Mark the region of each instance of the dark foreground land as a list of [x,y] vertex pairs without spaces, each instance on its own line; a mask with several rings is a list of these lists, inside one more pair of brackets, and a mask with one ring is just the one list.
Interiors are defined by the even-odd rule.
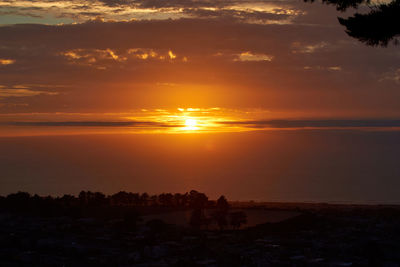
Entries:
[[[365,206],[347,205],[266,203],[262,205],[240,207],[243,212],[265,211],[284,212],[295,212],[289,218],[245,228],[220,224],[221,228],[208,225],[193,223],[193,217],[188,225],[175,225],[166,223],[159,219],[146,220],[146,215],[165,214],[178,211],[192,211],[194,203],[183,205],[154,203],[123,205],[116,203],[92,204],[73,198],[66,207],[65,200],[43,199],[35,199],[39,204],[32,204],[33,197],[25,198],[20,196],[8,199],[1,198],[0,226],[0,266],[7,266],[400,266],[400,208],[396,206]],[[208,208],[217,211],[218,203],[207,202]]]

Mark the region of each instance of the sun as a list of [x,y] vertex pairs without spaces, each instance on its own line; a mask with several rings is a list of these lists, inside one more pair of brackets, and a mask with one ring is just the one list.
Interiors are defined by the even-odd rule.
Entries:
[[186,119],[185,122],[185,126],[188,127],[195,127],[197,125],[197,121],[194,119]]
[[187,120],[186,118],[184,125],[185,125],[184,129],[187,130],[196,130],[198,129],[197,125],[197,121],[196,119],[188,118]]

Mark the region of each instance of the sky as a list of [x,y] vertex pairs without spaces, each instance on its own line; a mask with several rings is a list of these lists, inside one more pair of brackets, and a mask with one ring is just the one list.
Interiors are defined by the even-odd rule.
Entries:
[[336,201],[367,201],[400,202],[395,191],[399,169],[395,163],[400,123],[400,47],[391,42],[386,46],[369,46],[348,35],[338,19],[370,11],[365,5],[339,12],[334,6],[316,1],[312,3],[298,0],[257,1],[253,0],[34,0],[0,0],[0,145],[1,195],[23,189],[44,194],[74,193],[82,187],[110,192],[125,189],[153,192],[199,189],[215,195],[221,192],[236,199]]
[[[69,116],[70,120],[103,121],[125,121],[128,116],[144,122],[159,112],[159,118],[167,114],[184,118],[176,122],[183,124],[186,118],[192,116],[187,109],[201,109],[219,121],[221,116],[228,120],[321,119],[393,119],[399,117],[400,53],[397,46],[391,44],[387,47],[368,46],[347,35],[344,27],[339,24],[337,17],[347,17],[356,12],[364,12],[366,7],[339,12],[334,7],[316,2],[312,4],[297,0],[271,1],[205,1],[183,0],[167,1],[149,0],[145,1],[127,0],[56,1],[52,0],[20,1],[0,0],[0,118],[1,122],[30,121],[64,121]],[[218,109],[218,114],[211,113],[212,109]]]

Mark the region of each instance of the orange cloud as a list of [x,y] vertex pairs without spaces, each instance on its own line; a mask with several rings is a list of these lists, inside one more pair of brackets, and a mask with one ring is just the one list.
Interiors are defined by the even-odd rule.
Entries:
[[238,54],[234,60],[235,61],[272,61],[273,57],[273,56],[265,54],[262,54],[252,53],[248,51],[246,52],[245,52]]
[[13,64],[17,61],[16,60],[10,59],[1,59],[0,57],[0,65],[8,65]]
[[30,97],[40,95],[57,95],[60,93],[56,92],[38,90],[34,90],[26,86],[22,85],[15,85],[11,87],[7,87],[3,85],[0,85],[0,100],[1,98],[14,97]]

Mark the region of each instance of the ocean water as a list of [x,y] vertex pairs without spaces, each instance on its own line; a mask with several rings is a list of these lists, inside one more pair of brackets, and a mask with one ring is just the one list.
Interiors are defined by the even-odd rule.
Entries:
[[0,137],[0,194],[5,195],[18,191],[26,191],[43,195],[77,194],[82,190],[101,191],[108,194],[123,190],[127,191],[155,193],[168,192],[186,192],[193,189],[204,192],[211,198],[215,198],[222,194],[231,200],[331,202],[348,203],[400,203],[400,131],[336,130],[325,130],[283,130],[234,133],[194,134],[126,134],[6,137]]

